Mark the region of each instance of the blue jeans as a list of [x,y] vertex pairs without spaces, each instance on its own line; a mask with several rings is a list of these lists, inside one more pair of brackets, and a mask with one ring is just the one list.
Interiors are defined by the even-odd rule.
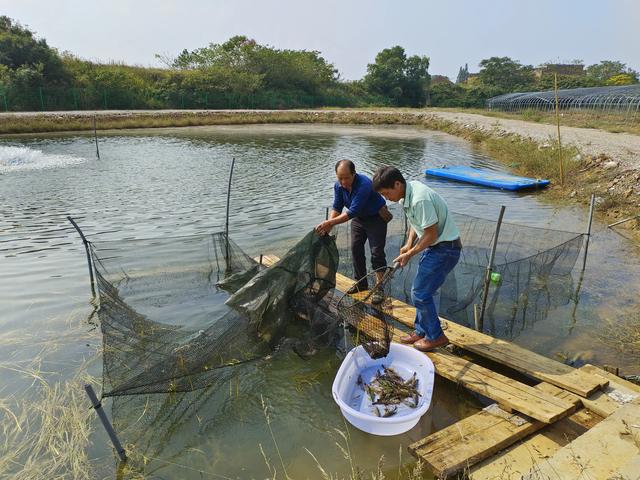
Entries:
[[412,287],[412,301],[416,309],[415,330],[418,335],[425,336],[430,340],[435,340],[443,334],[433,296],[445,281],[447,275],[459,261],[461,249],[445,244],[428,248],[421,254],[417,271]]

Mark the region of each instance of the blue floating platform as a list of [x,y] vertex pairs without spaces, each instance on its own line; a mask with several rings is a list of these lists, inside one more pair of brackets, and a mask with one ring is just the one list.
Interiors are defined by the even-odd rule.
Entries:
[[425,174],[445,179],[453,180],[494,188],[513,191],[536,188],[545,188],[551,181],[542,179],[535,179],[511,175],[488,170],[484,170],[471,167],[461,166],[445,167],[440,168],[431,168],[425,170]]

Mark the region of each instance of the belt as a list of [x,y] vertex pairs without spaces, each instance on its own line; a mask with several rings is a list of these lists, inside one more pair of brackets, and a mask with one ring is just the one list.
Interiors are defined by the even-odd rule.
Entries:
[[451,248],[455,248],[462,249],[462,244],[460,238],[458,238],[452,241],[442,241],[435,244],[430,247],[430,248],[434,248],[440,246],[445,246]]

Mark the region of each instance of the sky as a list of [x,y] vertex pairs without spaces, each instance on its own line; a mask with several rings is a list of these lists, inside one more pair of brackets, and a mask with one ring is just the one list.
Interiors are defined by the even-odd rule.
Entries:
[[429,73],[446,75],[455,80],[459,67],[467,63],[471,72],[477,72],[480,60],[494,56],[508,56],[525,64],[537,65],[549,61],[560,62],[582,59],[589,65],[605,59],[619,60],[640,71],[640,0],[455,0],[367,0],[102,0],[0,0],[0,15],[6,15],[27,26],[59,51],[69,51],[85,59],[101,61],[116,61],[145,66],[160,66],[155,54],[174,56],[184,49],[192,50],[213,43],[222,43],[232,36],[241,34],[277,48],[316,50],[338,69],[343,79],[352,80],[362,78],[380,50],[397,45],[404,47],[408,55],[427,55],[430,59]]

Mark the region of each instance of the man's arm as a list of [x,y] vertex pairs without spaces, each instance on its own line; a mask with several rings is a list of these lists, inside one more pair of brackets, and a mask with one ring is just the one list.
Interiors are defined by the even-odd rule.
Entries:
[[408,252],[414,244],[417,237],[417,235],[414,229],[410,227],[409,229],[409,233],[406,241],[404,245],[400,249],[400,254],[403,254]]
[[322,222],[315,227],[316,232],[321,235],[328,234],[335,225],[348,221],[349,217],[347,213],[341,213],[344,208],[344,202],[338,184],[334,184],[334,202],[328,219]]
[[412,257],[421,252],[433,244],[437,238],[437,223],[429,227],[425,228],[422,237],[411,247],[404,253],[402,253],[393,261],[400,264],[400,266],[404,267]]

